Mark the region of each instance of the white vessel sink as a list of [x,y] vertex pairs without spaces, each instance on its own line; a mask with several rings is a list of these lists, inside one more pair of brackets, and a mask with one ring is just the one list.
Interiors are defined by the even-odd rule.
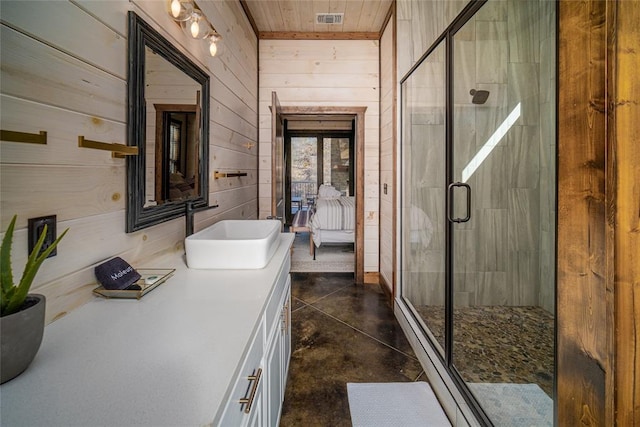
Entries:
[[187,264],[189,268],[200,269],[260,269],[266,266],[277,249],[282,223],[277,220],[223,220],[185,238],[185,245]]

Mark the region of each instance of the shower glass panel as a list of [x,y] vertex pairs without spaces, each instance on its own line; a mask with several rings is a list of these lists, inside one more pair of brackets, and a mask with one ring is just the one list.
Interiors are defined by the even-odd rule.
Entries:
[[446,114],[445,45],[444,41],[439,44],[402,84],[402,101],[403,143],[401,147],[402,175],[402,202],[401,211],[402,231],[401,264],[402,272],[402,295],[414,313],[415,317],[444,358],[445,338],[445,165],[446,156],[445,119]]
[[459,218],[469,214],[469,220],[452,223],[452,365],[494,425],[511,425],[515,418],[524,416],[524,402],[535,402],[537,416],[526,425],[553,425],[555,260],[555,63],[555,4],[550,1],[524,1],[509,0],[488,2],[452,36],[452,114],[452,181],[459,184],[449,188],[452,216]]

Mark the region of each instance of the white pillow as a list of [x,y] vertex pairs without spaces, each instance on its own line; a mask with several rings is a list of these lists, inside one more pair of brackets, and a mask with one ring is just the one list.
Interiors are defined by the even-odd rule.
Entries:
[[337,198],[341,196],[341,192],[333,187],[334,186],[322,184],[319,188],[318,193],[318,197],[321,198]]

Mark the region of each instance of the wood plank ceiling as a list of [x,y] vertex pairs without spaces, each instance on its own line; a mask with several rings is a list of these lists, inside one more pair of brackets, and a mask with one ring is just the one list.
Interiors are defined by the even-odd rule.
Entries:
[[[259,38],[266,39],[379,39],[380,33],[389,14],[393,1],[389,0],[240,0]],[[340,23],[329,24],[325,23],[317,23],[316,14],[333,14],[343,14]]]

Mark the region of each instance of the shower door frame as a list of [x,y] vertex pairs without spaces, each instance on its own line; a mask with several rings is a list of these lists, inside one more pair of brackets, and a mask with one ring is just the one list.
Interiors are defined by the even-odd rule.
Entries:
[[[454,326],[453,321],[454,288],[453,243],[453,223],[445,213],[444,239],[445,275],[444,283],[445,287],[444,355],[439,351],[436,343],[430,332],[425,331],[421,320],[416,319],[417,313],[410,307],[411,303],[403,296],[404,274],[404,245],[399,241],[401,249],[398,257],[400,292],[396,301],[407,320],[418,327],[433,352],[426,355],[431,359],[436,355],[455,387],[452,397],[457,393],[461,395],[475,417],[483,425],[493,425],[487,414],[471,391],[453,363]],[[456,33],[470,21],[488,0],[477,0],[469,3],[399,81],[400,93],[400,124],[404,128],[404,94],[402,86],[423,63],[437,48],[444,41],[445,47],[445,141],[441,142],[445,145],[445,212],[451,201],[452,195],[446,188],[453,183],[454,142],[454,95],[453,91],[454,69],[453,40]],[[404,206],[404,186],[403,167],[399,166],[400,176],[399,206]],[[554,414],[557,406],[557,375],[554,375]],[[403,236],[404,215],[400,213],[399,218],[399,236]],[[401,141],[399,159],[403,162],[404,145]],[[445,386],[449,388],[442,372],[435,372],[443,380]],[[554,372],[557,372],[557,353],[554,358]],[[557,324],[554,329],[554,335],[557,336]],[[554,186],[557,195],[557,179]],[[557,313],[553,314],[557,323]],[[556,64],[556,77],[558,72]],[[557,285],[557,275],[555,279]]]

